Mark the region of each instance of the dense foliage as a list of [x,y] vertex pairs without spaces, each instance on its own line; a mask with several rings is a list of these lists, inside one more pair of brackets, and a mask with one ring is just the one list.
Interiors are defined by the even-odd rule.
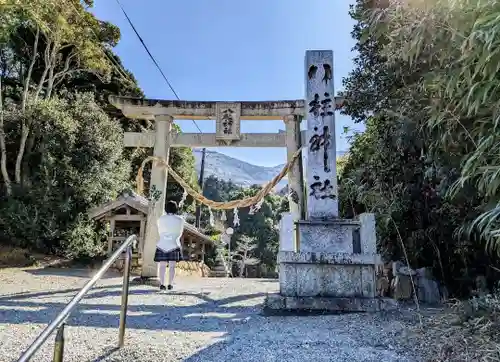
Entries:
[[472,287],[473,279],[479,274],[489,276],[492,281],[498,268],[499,232],[498,221],[499,209],[500,161],[498,118],[499,30],[500,8],[497,2],[446,1],[413,1],[391,5],[375,11],[367,5],[373,3],[359,0],[350,13],[357,23],[351,35],[357,40],[355,68],[344,81],[346,101],[345,114],[366,125],[366,132],[352,136],[352,146],[342,171],[340,181],[342,208],[345,215],[350,216],[366,210],[378,213],[379,248],[388,259],[405,259],[405,253],[413,266],[432,266],[436,273],[453,291],[467,293]]
[[[110,94],[137,96],[143,95],[132,75],[124,69],[119,58],[111,50],[120,40],[120,30],[112,24],[98,20],[88,11],[93,1],[64,0],[0,1],[0,129],[0,238],[4,243],[60,253],[76,257],[102,254],[101,231],[85,217],[89,208],[115,197],[121,192],[132,187],[140,163],[151,150],[123,149],[122,132],[152,129],[152,123],[127,119],[107,102]],[[189,149],[177,148],[170,151],[170,163],[185,179],[196,185],[193,155]],[[168,196],[179,201],[182,192],[177,184],[169,180]]]
[[117,191],[126,188],[129,171],[128,161],[122,159],[122,132],[118,124],[112,121],[93,100],[92,94],[86,94],[62,99],[57,97],[28,104],[23,112],[17,104],[10,105],[4,113],[7,133],[7,137],[17,133],[15,127],[20,119],[28,119],[35,124],[39,134],[26,160],[31,165],[38,165],[30,168],[29,183],[15,185],[11,196],[3,200],[0,212],[0,223],[3,235],[12,243],[23,246],[34,246],[39,249],[46,248],[56,251],[68,241],[78,243],[70,245],[72,254],[83,252],[77,245],[88,245],[90,253],[100,251],[90,223],[81,218],[81,213],[85,213],[91,206],[117,196]]

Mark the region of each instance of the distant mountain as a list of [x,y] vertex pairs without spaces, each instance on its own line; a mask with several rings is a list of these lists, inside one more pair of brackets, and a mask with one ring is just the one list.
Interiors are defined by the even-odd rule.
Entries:
[[[262,185],[268,182],[280,172],[284,166],[284,164],[271,167],[257,166],[235,158],[213,151],[207,150],[205,162],[205,177],[213,176],[226,181],[231,181],[238,185],[247,187],[255,184]],[[193,149],[193,153],[195,158],[195,165],[198,176],[201,168],[201,163],[202,153],[201,149]],[[282,190],[287,184],[286,177],[277,185],[276,190]],[[337,157],[344,155],[346,151],[337,151]]]
[[[247,187],[255,184],[260,185],[267,183],[280,172],[284,165],[279,165],[272,167],[257,166],[235,158],[213,151],[207,150],[205,162],[205,177],[214,176],[225,181],[230,181],[238,185]],[[195,167],[199,175],[201,164],[202,153],[201,149],[194,149],[193,151],[195,158]],[[278,184],[278,188],[284,187],[287,183],[286,178]]]

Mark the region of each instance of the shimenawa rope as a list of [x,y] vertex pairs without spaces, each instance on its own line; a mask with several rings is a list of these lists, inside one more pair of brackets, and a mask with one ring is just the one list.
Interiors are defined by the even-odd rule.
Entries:
[[289,171],[301,153],[301,148],[295,152],[290,160],[283,168],[280,173],[276,176],[267,184],[254,196],[238,200],[234,200],[227,202],[219,202],[211,200],[207,198],[195,190],[186,182],[173,170],[165,159],[161,157],[153,156],[148,157],[143,161],[136,177],[137,189],[137,193],[142,196],[144,189],[143,168],[149,162],[156,162],[158,166],[164,167],[166,172],[173,177],[176,182],[190,195],[197,201],[213,209],[220,210],[225,210],[248,207],[258,204],[283,178]]

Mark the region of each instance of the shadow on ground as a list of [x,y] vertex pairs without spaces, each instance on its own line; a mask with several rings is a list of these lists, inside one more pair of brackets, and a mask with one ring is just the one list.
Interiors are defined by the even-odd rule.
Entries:
[[[43,268],[33,269],[26,269],[22,271],[32,275],[37,276],[60,276],[75,277],[89,279],[93,277],[97,272],[99,268],[66,268],[48,267]],[[123,275],[117,271],[111,270],[104,275],[101,279],[102,280],[120,277]]]
[[[185,358],[185,362],[218,360],[251,361],[277,360],[290,361],[314,360],[319,361],[408,361],[393,358],[394,353],[371,336],[367,338],[365,330],[369,330],[369,316],[351,319],[345,317],[265,317],[261,315],[260,302],[265,294],[260,292],[237,294],[229,289],[230,296],[220,294],[216,288],[205,292],[179,291],[160,293],[154,287],[142,285],[131,285],[127,321],[127,329],[158,331],[221,333],[222,340],[207,346]],[[36,323],[48,325],[80,289],[75,288],[48,292],[22,293],[0,296],[0,324]],[[67,320],[67,325],[101,328],[117,328],[119,323],[121,284],[95,287]],[[124,349],[109,348],[91,362],[118,361],[122,354],[133,351],[137,347],[128,343]],[[372,357],[364,359],[365,354]],[[335,353],[336,359],[330,359]],[[60,270],[54,274],[61,275]],[[260,299],[254,303],[255,297]]]
[[279,279],[273,279],[265,278],[267,279],[262,278],[264,279],[254,279],[258,281],[258,282],[265,283],[278,283],[279,281]]
[[[259,297],[263,297],[266,293],[258,293],[233,296],[221,299],[211,299],[208,293],[170,292],[163,294],[158,293],[156,288],[144,286],[130,286],[130,299],[142,296],[146,297],[154,295],[159,304],[137,304],[137,299],[128,306],[127,329],[191,331],[202,332],[226,332],[229,325],[259,313],[259,306],[228,306],[228,305]],[[34,323],[41,324],[49,324],[66,305],[68,301],[62,302],[35,300],[44,297],[61,297],[75,293],[80,289],[68,289],[55,292],[22,293],[0,297],[0,324]],[[107,286],[94,288],[85,299],[68,318],[67,325],[106,328],[118,328],[119,319],[121,290],[120,286]],[[195,304],[182,306],[178,305],[169,305],[175,297],[194,297],[200,301]],[[95,302],[93,304],[92,299],[116,297],[116,302],[112,304]]]

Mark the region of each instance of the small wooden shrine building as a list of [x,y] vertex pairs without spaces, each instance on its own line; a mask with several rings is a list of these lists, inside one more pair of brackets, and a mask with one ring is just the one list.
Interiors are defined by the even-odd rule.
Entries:
[[[129,236],[133,234],[138,235],[138,247],[133,253],[134,265],[141,264],[145,237],[147,217],[149,210],[149,203],[146,198],[130,191],[121,195],[115,200],[90,210],[89,215],[92,219],[109,223],[109,229],[107,249],[108,256]],[[186,223],[183,235],[181,241],[183,248],[183,255],[192,261],[205,262],[205,251],[208,245],[213,245],[213,240],[200,232],[193,224]]]

